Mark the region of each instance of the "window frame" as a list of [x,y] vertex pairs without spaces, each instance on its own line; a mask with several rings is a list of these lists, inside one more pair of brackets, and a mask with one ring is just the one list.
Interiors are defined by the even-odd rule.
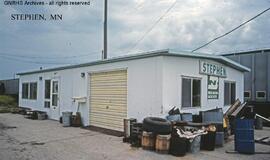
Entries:
[[[244,92],[244,99],[251,99],[251,91],[249,90],[245,91]],[[248,93],[249,95],[249,97],[245,97],[245,93]]]
[[[22,99],[29,99],[30,95],[29,91],[30,89],[29,90],[30,86],[28,82],[23,82],[22,84]],[[26,85],[27,85],[27,95],[25,98],[24,93],[24,87],[23,86]]]
[[[266,93],[266,91],[256,91],[256,99],[261,100],[265,100],[267,96]],[[265,96],[263,97],[258,97],[258,93],[261,93],[259,92],[263,92]]]
[[[38,86],[37,82],[29,82],[29,99],[32,100],[37,100]],[[34,89],[36,90],[31,90],[31,85],[35,85],[37,87],[33,88]],[[32,98],[32,93],[33,95],[33,96]],[[33,93],[31,92],[35,92]]]
[[[45,79],[44,82],[44,108],[50,108],[51,106],[51,79]],[[46,90],[47,92],[46,87],[46,81],[47,83],[49,81],[48,85],[49,83],[49,89],[48,87],[49,91],[48,89],[49,93],[49,97],[46,97]],[[47,103],[50,105],[46,106],[46,104]]]
[[[232,90],[232,85],[233,83],[235,88],[234,91],[235,89],[234,94],[234,101],[236,100],[236,87],[237,89],[236,85],[236,81],[226,81],[225,79],[223,87],[224,91],[223,95],[224,94],[224,106],[229,106],[233,104],[234,102],[233,103],[232,100],[232,93],[231,95],[232,91],[231,88]],[[226,104],[225,101],[226,103],[225,98],[226,98],[225,93],[225,84],[228,83],[229,85],[229,104]]]
[[[202,104],[201,106],[202,100],[202,78],[200,77],[183,76],[182,76],[181,77],[181,108],[184,109],[197,108],[201,108]],[[183,106],[183,85],[182,87],[183,83],[183,79],[189,79],[191,84],[190,85],[190,100],[191,102],[190,101],[191,106]],[[200,105],[198,106],[193,106],[193,82],[194,80],[198,80],[200,81],[199,85],[200,83]]]
[[[38,82],[36,81],[32,81],[34,82],[23,82],[22,84],[22,99],[29,100],[37,100],[38,96]],[[32,97],[31,96],[31,92],[32,94],[31,89],[31,84],[35,84],[36,85],[35,90],[36,88],[36,91],[34,95],[36,96]],[[28,87],[27,88],[27,97],[24,97],[23,94],[24,96],[23,91],[24,93],[23,89],[23,85],[26,85],[26,83]]]

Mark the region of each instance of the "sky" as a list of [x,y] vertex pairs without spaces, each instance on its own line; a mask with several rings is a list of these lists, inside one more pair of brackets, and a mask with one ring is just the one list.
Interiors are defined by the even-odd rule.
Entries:
[[[175,0],[155,0],[108,0],[108,56],[112,57],[132,54],[140,52],[164,49],[171,49],[179,51],[190,51],[227,32],[266,9],[270,7],[270,0]],[[73,64],[84,63],[101,59],[101,54],[103,46],[103,0],[90,0],[92,5],[86,6],[7,6],[1,0],[0,9],[0,79],[7,79],[14,78],[16,73],[40,69],[40,67],[47,68]],[[270,48],[270,10],[259,17],[232,33],[197,51],[202,53],[217,54],[259,49]],[[10,14],[23,14],[30,13],[53,14],[58,13],[63,15],[63,21],[14,21],[10,20]],[[174,3],[176,3],[167,14],[165,14]]]

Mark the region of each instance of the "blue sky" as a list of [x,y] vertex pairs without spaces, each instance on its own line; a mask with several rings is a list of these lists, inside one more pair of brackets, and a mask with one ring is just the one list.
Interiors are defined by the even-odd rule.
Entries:
[[[109,57],[128,54],[145,51],[171,48],[169,49],[190,51],[212,39],[228,31],[262,11],[270,6],[270,0],[222,0],[218,1],[214,0],[178,0],[175,6],[135,48],[132,47],[144,34],[174,2],[175,0],[109,0],[108,45],[108,51]],[[102,50],[103,0],[91,0],[91,5],[78,7],[74,6],[50,7],[43,7],[39,6],[33,7],[19,6],[21,7],[4,6],[2,0],[0,10],[0,79],[13,78],[15,73],[23,71],[35,70],[41,67],[45,68],[63,65],[82,63],[100,59]],[[270,48],[270,11],[269,11],[245,26],[225,37],[200,50],[202,52],[214,54],[263,48]],[[55,13],[63,14],[63,20],[58,22],[46,21],[11,21],[9,15],[13,13],[42,13],[46,14]]]

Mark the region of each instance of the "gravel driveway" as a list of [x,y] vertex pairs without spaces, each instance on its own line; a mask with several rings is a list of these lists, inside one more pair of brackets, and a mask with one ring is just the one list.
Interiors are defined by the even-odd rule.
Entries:
[[[233,141],[226,143],[225,147],[216,149],[215,151],[202,151],[197,154],[188,154],[184,157],[179,158],[169,155],[162,155],[157,153],[135,148],[131,148],[128,144],[122,142],[122,138],[107,135],[100,133],[79,128],[67,127],[62,127],[57,121],[47,120],[42,121],[25,119],[22,115],[10,114],[0,114],[0,160],[15,160],[17,159],[24,160],[98,160],[108,159],[126,160],[149,160],[192,159],[235,159],[250,160],[252,159],[263,160],[261,159],[270,160],[270,154],[243,155],[239,154],[226,154],[225,150],[233,150]],[[256,150],[261,151],[270,151],[270,147],[265,145],[256,144]],[[267,134],[270,136],[270,129],[268,127],[262,131],[255,131],[260,136]]]

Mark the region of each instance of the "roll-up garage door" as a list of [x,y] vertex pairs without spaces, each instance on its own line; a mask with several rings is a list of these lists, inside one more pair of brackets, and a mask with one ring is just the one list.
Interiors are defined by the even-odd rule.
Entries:
[[105,128],[119,131],[123,131],[123,119],[127,117],[127,70],[121,70],[117,71],[104,72],[94,73],[90,74],[90,125]]

